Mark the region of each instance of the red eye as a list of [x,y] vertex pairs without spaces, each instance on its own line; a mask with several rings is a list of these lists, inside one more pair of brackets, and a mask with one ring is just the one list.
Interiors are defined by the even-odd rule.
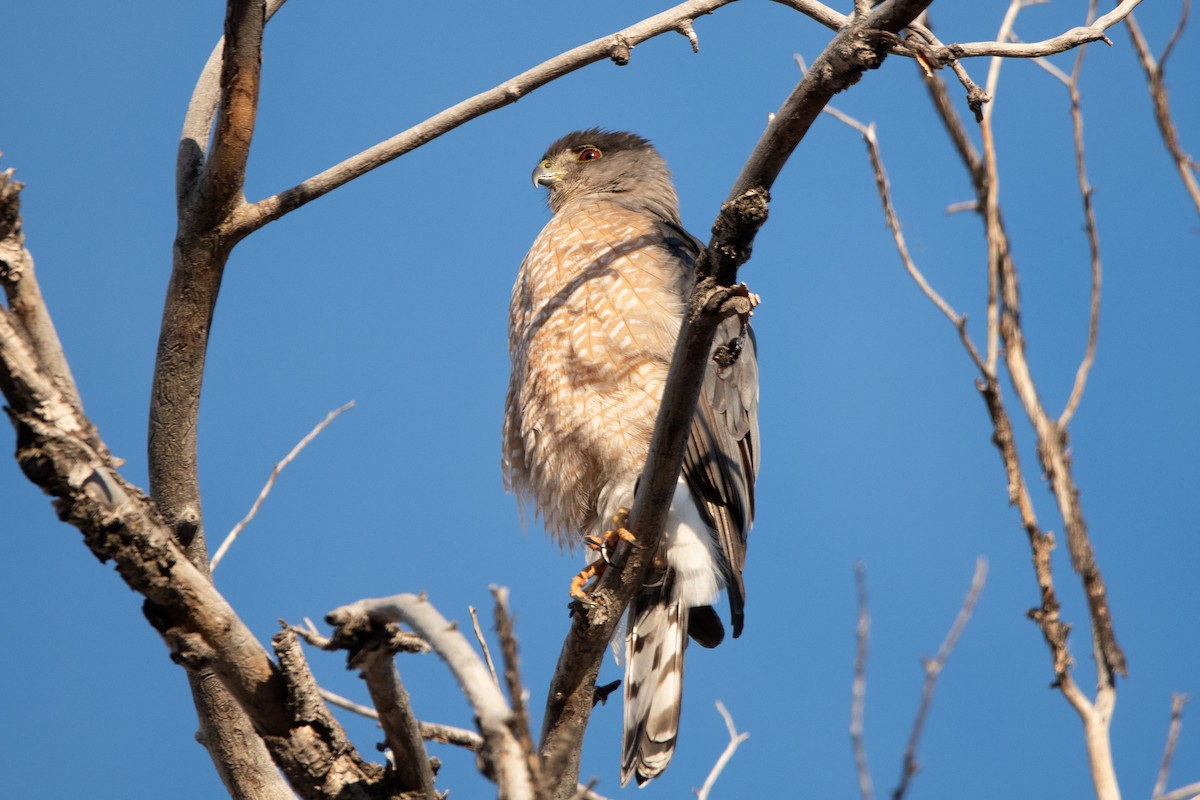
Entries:
[[578,160],[583,161],[589,161],[598,159],[603,155],[596,147],[586,147],[578,154]]

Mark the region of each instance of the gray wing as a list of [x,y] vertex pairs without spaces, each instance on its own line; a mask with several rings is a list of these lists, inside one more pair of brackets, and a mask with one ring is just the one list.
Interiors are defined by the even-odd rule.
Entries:
[[[735,316],[722,321],[716,332],[695,416],[684,456],[683,473],[699,510],[717,538],[730,607],[734,638],[739,636],[743,627],[745,592],[742,576],[745,561],[747,538],[754,517],[754,483],[759,469],[759,439],[758,418],[759,384],[755,336],[750,326]],[[668,246],[680,257],[693,264],[704,245],[677,226],[669,224]]]
[[722,558],[734,636],[739,636],[742,630],[745,592],[742,576],[745,561],[747,538],[754,516],[754,484],[759,465],[758,402],[759,398],[756,342],[751,328],[735,316],[722,322],[717,331],[684,458],[683,471],[698,508],[715,533]]

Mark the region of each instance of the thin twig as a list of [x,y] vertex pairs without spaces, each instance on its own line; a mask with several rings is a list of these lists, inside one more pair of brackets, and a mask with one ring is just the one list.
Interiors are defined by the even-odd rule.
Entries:
[[1180,18],[1161,54],[1158,60],[1158,68],[1160,72],[1165,69],[1165,65],[1184,30],[1186,26],[1190,12],[1190,0],[1183,0],[1181,10]]
[[874,123],[866,125],[832,107],[826,107],[826,112],[860,132],[867,146],[876,182],[877,191],[881,199],[886,223],[893,236],[894,243],[907,272],[925,295],[949,320],[959,333],[961,341],[978,369],[986,375],[986,368],[973,342],[966,332],[966,317],[958,314],[930,285],[912,258],[908,250],[891,197],[890,182],[883,164]]
[[[459,746],[472,751],[479,751],[484,739],[477,733],[466,729],[435,723],[419,722],[420,732],[423,740]],[[374,708],[357,703],[343,696],[322,687],[319,691],[322,698],[330,704],[372,720],[379,721],[380,715]]]
[[[1100,308],[1102,272],[1098,232],[1092,199],[1093,191],[1088,181],[1084,151],[1083,128],[1079,82],[1086,47],[1079,47],[1072,72],[1069,76],[1061,69],[1046,59],[1034,59],[1034,63],[1063,83],[1069,93],[1078,184],[1084,210],[1085,228],[1089,246],[1091,286],[1089,322],[1085,353],[1077,370],[1072,391],[1057,422],[1059,427],[1065,429],[1078,407],[1092,366],[1095,358]],[[1090,0],[1089,16],[1094,15],[1096,0]]]
[[1163,53],[1162,59],[1156,62],[1135,18],[1131,14],[1125,22],[1140,63],[1146,75],[1154,109],[1155,116],[1163,141],[1198,212],[1200,212],[1200,184],[1197,180],[1195,161],[1182,149],[1171,112],[1164,76],[1164,62],[1169,55],[1187,20],[1190,5],[1185,1],[1180,20]]
[[[1098,232],[1092,199],[1093,191],[1088,180],[1084,151],[1083,126],[1079,84],[1086,47],[1079,47],[1068,86],[1070,97],[1077,176],[1080,194],[1083,205],[1090,260],[1091,290],[1087,342],[1084,356],[1077,370],[1072,392],[1058,420],[1059,427],[1065,429],[1072,417],[1082,397],[1089,373],[1095,358],[1100,310],[1102,272]],[[1089,20],[1095,13],[1097,0],[1089,0]]]
[[224,540],[210,562],[210,570],[214,571],[228,550],[243,530],[253,519],[273,487],[278,476],[286,466],[290,464],[309,443],[314,439],[340,414],[354,407],[355,401],[351,401],[328,413],[305,437],[301,439],[283,459],[274,466],[269,477],[249,511],[243,519],[237,523]]
[[321,687],[319,691],[322,698],[330,704],[343,709],[373,720],[378,721],[380,717],[379,712],[372,707],[360,704],[330,690]]
[[852,689],[850,733],[860,792],[862,800],[873,800],[873,784],[868,764],[864,735],[865,700],[866,694],[866,671],[870,625],[865,568],[861,561],[854,565],[857,596],[856,651]]
[[1181,728],[1183,707],[1189,699],[1187,695],[1176,693],[1172,697],[1172,706],[1167,738],[1160,766],[1152,793],[1152,800],[1157,800],[1164,795],[1174,754]]
[[593,778],[586,784],[579,784],[576,791],[568,800],[607,800],[603,796],[592,790],[597,783],[597,779]]
[[515,632],[508,606],[508,588],[494,585],[490,587],[494,602],[494,613],[504,667],[504,677],[512,712],[510,726],[527,756],[529,774],[538,798],[546,796],[542,778],[541,762],[531,735],[527,702],[528,694],[521,679],[519,653]]
[[[1016,43],[1001,39],[990,41],[965,43],[937,44],[929,51],[922,51],[920,60],[926,60],[926,52],[942,64],[952,64],[959,59],[985,57],[1022,58],[1043,57],[1065,52],[1086,43],[1101,41],[1112,45],[1104,31],[1128,17],[1141,0],[1123,0],[1113,10],[1088,25],[1072,28],[1052,38],[1032,43]],[[851,22],[851,18],[813,0],[774,0],[781,4],[792,8],[833,30],[839,30]],[[918,53],[902,44],[896,44],[891,51],[897,55],[915,57]],[[906,27],[924,37],[924,30],[919,25],[911,23]],[[1048,0],[1022,0],[1024,6]]]
[[725,767],[731,759],[739,746],[749,738],[750,734],[746,732],[739,733],[736,729],[732,717],[720,700],[714,704],[724,720],[730,740],[717,760],[701,788],[696,791],[698,800],[708,800],[712,788]]
[[1196,782],[1172,791],[1155,799],[1153,800],[1197,800],[1200,796],[1200,782]]
[[481,629],[476,608],[469,605],[468,608],[476,638],[481,647],[485,660],[494,682],[499,687],[500,683],[490,651],[489,647]]
[[917,750],[931,707],[937,680],[956,646],[971,617],[986,582],[989,562],[984,558],[979,556],[967,595],[947,635],[933,659],[926,659],[923,664],[926,675],[919,706],[904,754],[901,779],[892,796],[892,800],[902,800],[912,778],[919,770]]

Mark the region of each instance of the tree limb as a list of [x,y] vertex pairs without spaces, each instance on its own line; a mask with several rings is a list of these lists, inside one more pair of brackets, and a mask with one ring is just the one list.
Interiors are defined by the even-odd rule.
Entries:
[[713,12],[734,0],[690,0],[621,30],[567,51],[509,79],[491,89],[460,102],[400,133],[335,165],[295,186],[246,207],[240,211],[235,223],[236,235],[242,236],[411,151],[479,116],[511,104],[548,83],[581,68],[606,59],[613,59],[619,66],[627,63],[631,49],[644,41],[666,33],[677,32],[683,23]]
[[446,662],[475,713],[484,742],[480,754],[489,768],[484,773],[496,782],[501,800],[532,800],[536,796],[527,758],[511,728],[512,712],[488,670],[453,623],[449,622],[423,596],[400,594],[388,598],[366,599],[335,609],[326,616],[326,621],[337,628],[334,641],[354,641],[387,623],[402,623],[409,626]]

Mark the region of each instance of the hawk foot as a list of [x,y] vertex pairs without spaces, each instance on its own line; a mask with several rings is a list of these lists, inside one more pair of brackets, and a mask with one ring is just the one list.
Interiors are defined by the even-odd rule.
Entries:
[[630,510],[621,506],[612,519],[614,528],[606,530],[601,537],[586,536],[583,541],[587,547],[600,553],[601,559],[588,564],[571,580],[569,593],[571,597],[587,605],[594,605],[585,589],[588,583],[594,579],[592,589],[596,586],[610,562],[609,552],[620,541],[625,541],[638,548],[644,547],[636,539],[635,535],[626,527]]
[[621,506],[612,518],[613,528],[605,531],[603,538],[603,548],[615,547],[618,540],[625,541],[638,548],[642,548],[636,537],[627,527],[630,510]]
[[571,597],[586,605],[595,605],[588,593],[584,591],[585,585],[594,578],[597,585],[608,565],[605,561],[595,561],[586,566],[571,580],[569,592]]

